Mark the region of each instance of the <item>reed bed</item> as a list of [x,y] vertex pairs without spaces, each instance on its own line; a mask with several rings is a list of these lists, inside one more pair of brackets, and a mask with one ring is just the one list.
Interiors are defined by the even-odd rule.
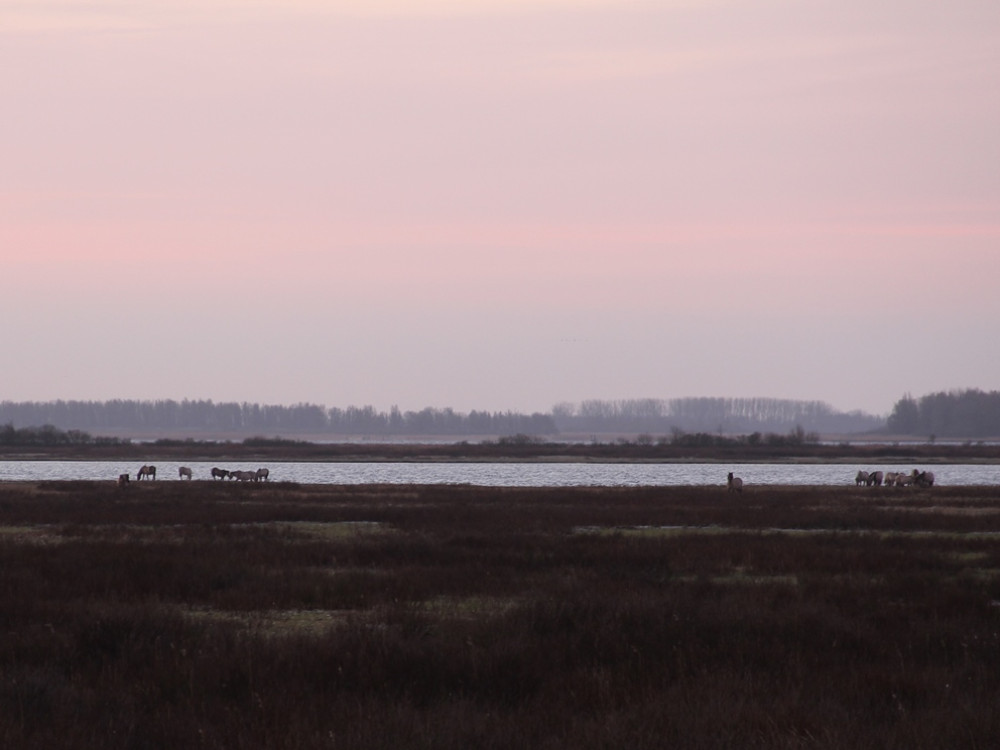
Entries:
[[721,488],[524,488],[238,485],[195,481],[150,483],[121,490],[109,483],[0,484],[0,743],[5,747],[116,748],[897,748],[992,747],[1000,732],[1000,496],[994,488],[749,488],[740,497]]

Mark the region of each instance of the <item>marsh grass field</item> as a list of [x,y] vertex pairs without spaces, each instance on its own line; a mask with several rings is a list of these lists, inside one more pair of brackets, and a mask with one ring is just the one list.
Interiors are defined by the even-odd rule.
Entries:
[[722,487],[525,489],[458,486],[371,486],[150,482],[120,490],[112,482],[0,483],[0,746],[14,748],[898,748],[995,747],[1000,734],[1000,492],[990,487],[881,488],[751,487],[738,496]]

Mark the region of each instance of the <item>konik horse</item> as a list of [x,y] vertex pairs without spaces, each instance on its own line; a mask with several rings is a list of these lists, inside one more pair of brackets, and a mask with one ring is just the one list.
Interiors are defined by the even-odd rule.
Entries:
[[155,480],[156,476],[156,469],[155,465],[144,465],[137,471],[137,480],[141,480],[145,478]]
[[727,485],[728,491],[733,492],[742,493],[743,483],[741,478],[734,476],[733,472],[729,472],[727,478]]

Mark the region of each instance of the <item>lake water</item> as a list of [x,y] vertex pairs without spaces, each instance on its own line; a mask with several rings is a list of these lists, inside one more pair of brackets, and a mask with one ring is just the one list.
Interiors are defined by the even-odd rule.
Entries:
[[[549,487],[554,486],[633,486],[724,485],[728,470],[732,470],[749,485],[852,485],[859,466],[847,464],[763,464],[673,463],[650,464],[636,463],[521,463],[433,462],[429,463],[387,462],[370,463],[273,462],[267,464],[271,480],[321,484],[467,484],[485,486]],[[83,480],[115,480],[121,473],[129,473],[134,480],[138,466],[134,462],[112,461],[0,461],[0,481]],[[918,467],[933,471],[938,485],[1000,485],[1000,465],[935,464]],[[196,480],[210,480],[210,470],[214,464],[229,469],[257,469],[257,464],[236,465],[189,462]],[[178,481],[178,462],[157,464],[158,480]],[[913,466],[899,465],[882,467],[864,466],[865,470],[912,471]]]

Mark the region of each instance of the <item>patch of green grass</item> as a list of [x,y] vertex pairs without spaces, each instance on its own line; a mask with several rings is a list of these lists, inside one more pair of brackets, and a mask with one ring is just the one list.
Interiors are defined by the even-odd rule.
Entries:
[[387,534],[392,533],[392,529],[382,523],[373,521],[308,522],[294,522],[277,523],[278,528],[287,530],[306,537],[329,540],[343,540],[353,538],[359,535],[380,534]]

